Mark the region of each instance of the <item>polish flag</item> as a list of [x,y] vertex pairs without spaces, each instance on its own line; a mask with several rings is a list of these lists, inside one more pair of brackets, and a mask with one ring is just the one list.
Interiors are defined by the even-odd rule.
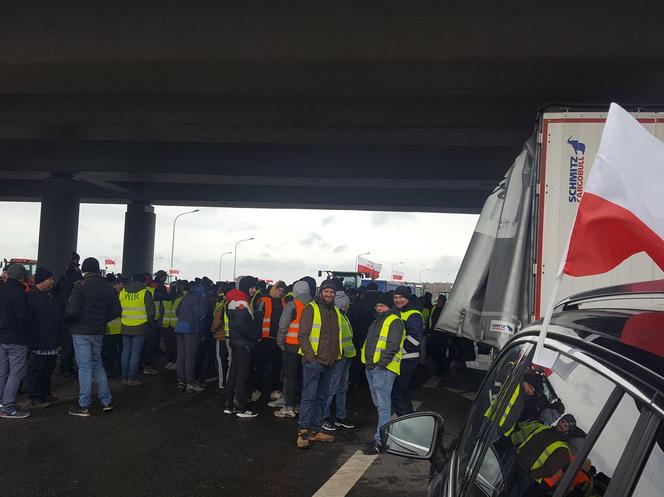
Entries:
[[375,279],[379,278],[382,265],[374,262],[362,257],[358,257],[358,261],[357,272],[363,273],[367,274],[370,278]]
[[403,273],[398,271],[394,271],[392,276],[392,280],[395,281],[403,281],[404,277],[404,275]]
[[660,268],[664,269],[664,144],[650,133],[633,117],[617,104],[611,104],[599,147],[575,220],[568,246],[563,272],[572,276],[584,276],[604,273],[612,269],[629,257],[640,252],[646,252]]
[[114,260],[109,258],[105,258],[105,266],[113,265],[117,265],[116,264]]

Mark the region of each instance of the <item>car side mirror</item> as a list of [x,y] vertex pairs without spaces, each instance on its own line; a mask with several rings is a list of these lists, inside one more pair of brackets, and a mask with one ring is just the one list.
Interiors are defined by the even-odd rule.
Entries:
[[440,437],[444,431],[444,419],[436,412],[420,412],[403,416],[389,422],[381,428],[381,440],[382,446],[387,453],[404,457],[419,459],[430,459],[433,455]]

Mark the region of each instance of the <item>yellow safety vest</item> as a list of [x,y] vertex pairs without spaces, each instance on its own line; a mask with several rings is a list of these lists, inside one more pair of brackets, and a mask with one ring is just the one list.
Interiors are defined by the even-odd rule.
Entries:
[[421,313],[423,317],[423,321],[425,328],[430,322],[431,310],[425,307],[421,312]]
[[[405,328],[405,324],[409,317],[415,314],[419,314],[424,320],[422,313],[418,310],[413,309],[404,312],[400,312],[400,317],[404,324],[404,330]],[[420,357],[419,350],[415,352],[411,352],[406,355],[402,348],[402,353],[406,356],[401,358],[406,359],[415,359]],[[420,346],[420,344],[413,336],[409,337],[407,333],[405,333],[405,337],[408,338],[412,345]],[[403,341],[402,346],[403,348]]]
[[109,335],[116,335],[121,333],[121,318],[118,317],[108,322],[107,321],[106,330],[106,334]]
[[[569,447],[567,443],[561,440],[558,440],[551,443],[544,448],[538,457],[531,466],[531,472],[543,466],[551,455],[559,448],[566,448],[569,452]],[[517,446],[517,452],[519,452],[534,436],[543,431],[552,429],[554,428],[550,426],[537,421],[531,421],[523,425],[522,430],[529,432],[526,438]],[[542,478],[535,480],[538,482],[542,482]]]
[[151,287],[147,287],[147,289],[151,294],[153,298],[155,306],[155,320],[159,320],[161,318],[162,314],[162,306],[163,302],[154,300],[155,290],[155,288]]
[[[521,389],[519,384],[515,389],[498,423],[502,433],[506,436],[510,436],[516,427],[516,420],[509,426],[505,426],[505,424],[513,407],[518,399]],[[498,413],[495,410],[502,397],[502,388],[501,391],[491,403],[483,415],[492,421],[496,421]]]
[[162,327],[165,328],[175,328],[177,321],[176,310],[182,298],[183,297],[179,297],[174,301],[162,301],[163,310]]
[[[342,355],[349,358],[356,356],[356,351],[352,341],[352,329],[349,323],[338,308],[334,305],[334,309],[337,315],[339,327],[339,337],[340,351],[338,359],[341,359]],[[322,324],[322,320],[319,306],[316,302],[312,301],[307,304],[313,308],[313,319],[311,332],[309,337],[309,341],[314,352],[317,355],[320,338],[320,332]],[[298,354],[304,355],[301,347]]]
[[121,290],[119,297],[122,309],[121,324],[127,326],[138,326],[147,323],[147,311],[145,307],[145,296],[148,290],[145,288],[138,292],[130,293],[126,291],[126,289]]
[[[399,318],[397,315],[391,314],[384,320],[381,328],[374,352],[372,360],[373,363],[377,364],[380,360],[382,353],[386,348],[390,325],[393,322]],[[385,368],[399,375],[400,373],[400,368],[403,352],[403,346],[406,336],[405,328],[404,328],[399,349],[399,350]],[[361,357],[362,363],[366,364],[366,356],[365,352],[366,344],[366,338],[361,350]]]

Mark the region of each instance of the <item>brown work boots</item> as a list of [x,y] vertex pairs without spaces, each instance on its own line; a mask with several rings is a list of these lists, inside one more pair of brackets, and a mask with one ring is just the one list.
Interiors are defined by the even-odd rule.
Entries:
[[322,432],[317,432],[315,433],[311,432],[307,429],[299,429],[298,436],[296,442],[297,447],[302,449],[310,447],[310,442],[335,442],[335,437]]

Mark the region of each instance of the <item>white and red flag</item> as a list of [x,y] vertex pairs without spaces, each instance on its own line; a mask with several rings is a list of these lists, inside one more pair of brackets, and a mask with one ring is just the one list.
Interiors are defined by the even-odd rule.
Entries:
[[395,270],[394,272],[393,270],[392,279],[394,281],[403,281],[404,277],[404,274],[401,272],[397,270]]
[[664,144],[644,128],[633,116],[616,104],[611,104],[599,147],[574,223],[563,269],[564,273],[573,276],[584,276],[604,273],[612,269],[630,256],[640,252],[646,252],[660,268],[664,269]]
[[616,104],[612,102],[595,159],[582,197],[544,319],[534,360],[539,365],[551,367],[554,359],[543,347],[544,342],[555,304],[556,294],[563,274],[574,276],[586,276],[604,273],[614,268],[627,258],[643,251],[664,271],[664,144],[644,128],[633,116]]
[[368,275],[371,279],[375,279],[379,278],[382,264],[376,263],[367,259],[363,257],[358,257],[357,261],[357,272],[364,273]]
[[115,261],[114,260],[109,258],[105,258],[105,266],[114,265],[112,266],[116,265]]

